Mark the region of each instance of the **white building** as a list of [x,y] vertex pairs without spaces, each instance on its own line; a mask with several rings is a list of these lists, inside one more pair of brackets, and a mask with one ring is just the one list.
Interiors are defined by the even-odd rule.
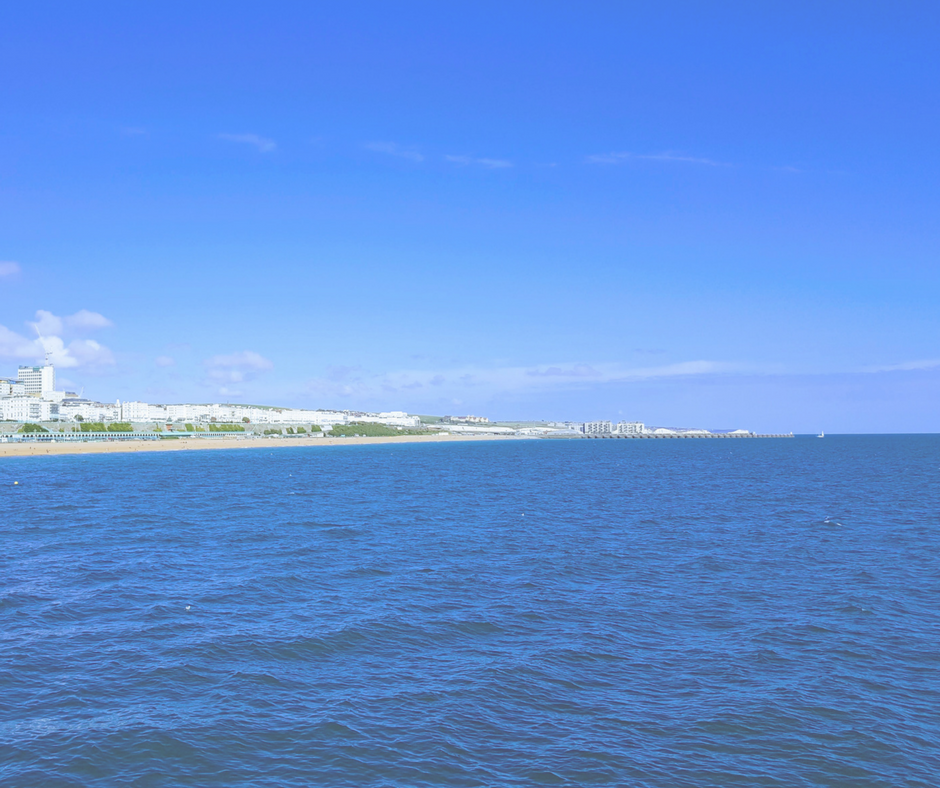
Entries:
[[249,417],[253,423],[277,423],[302,425],[307,424],[317,425],[324,429],[328,429],[337,424],[345,424],[352,420],[344,413],[333,411],[294,409],[252,408]]
[[531,434],[521,430],[518,431],[511,427],[478,425],[455,425],[440,423],[442,424],[432,425],[429,429],[440,430],[448,433],[461,434],[502,434],[509,435],[518,433],[521,434]]
[[0,397],[26,396],[26,392],[25,385],[21,382],[8,379],[0,379]]
[[206,405],[190,404],[173,404],[162,406],[150,405],[150,420],[158,420],[154,408],[160,408],[161,417],[169,421],[184,422],[245,423],[246,418],[250,424],[278,424],[317,425],[323,428],[329,428],[336,424],[348,423],[347,415],[341,412],[316,410],[269,408],[214,403]]
[[151,405],[144,402],[135,401],[119,403],[120,411],[120,421],[129,422],[165,421],[167,417],[166,407],[157,405]]
[[0,421],[35,422],[48,421],[59,417],[59,404],[31,396],[15,396],[0,399]]
[[17,380],[23,384],[27,395],[40,396],[55,391],[55,375],[54,366],[49,364],[42,366],[19,366],[17,376]]
[[168,404],[166,408],[168,419],[172,421],[192,421],[196,420],[196,410],[199,406],[187,404]]
[[79,415],[85,421],[104,422],[121,421],[121,410],[119,405],[101,403],[79,398],[67,398],[58,406],[60,415],[64,418],[76,420]]
[[217,404],[204,406],[205,410],[201,415],[201,420],[205,420],[214,421],[220,423],[231,423],[236,421],[236,408],[230,405]]
[[409,416],[406,412],[394,411],[392,412],[383,412],[375,414],[361,414],[349,418],[353,421],[369,423],[376,423],[391,426],[409,428],[416,428],[421,426],[420,417],[416,416]]
[[466,416],[445,416],[443,420],[453,423],[462,424],[484,424],[489,423],[488,417],[468,415]]
[[61,403],[67,397],[67,393],[64,391],[54,391],[46,391],[41,395],[43,399],[48,400],[54,402]]
[[330,428],[337,424],[348,424],[350,420],[347,414],[341,412],[331,411],[312,411],[312,423],[316,424],[324,429]]
[[167,407],[163,405],[158,405],[150,404],[148,407],[148,421],[159,421],[164,422],[168,421],[168,414]]
[[631,435],[644,434],[646,431],[645,425],[640,422],[630,422],[620,421],[614,430],[614,434],[627,434]]
[[566,421],[562,422],[556,421],[554,422],[549,422],[547,426],[571,432],[584,433],[584,422],[574,422]]
[[612,434],[612,425],[611,421],[593,421],[585,423],[583,432],[586,434]]

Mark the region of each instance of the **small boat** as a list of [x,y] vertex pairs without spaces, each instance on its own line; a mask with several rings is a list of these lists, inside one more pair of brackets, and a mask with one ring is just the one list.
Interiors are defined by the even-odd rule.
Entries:
[[821,438],[825,437],[824,432],[821,431],[819,435],[816,437]]

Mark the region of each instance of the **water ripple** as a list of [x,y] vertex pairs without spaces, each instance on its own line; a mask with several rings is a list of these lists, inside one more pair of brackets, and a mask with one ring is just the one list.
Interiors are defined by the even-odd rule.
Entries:
[[429,445],[5,459],[0,468],[0,785],[6,786],[615,786],[933,786],[940,771],[940,623],[936,558],[940,544],[940,438],[899,436],[740,442],[731,452],[720,442],[544,442]]

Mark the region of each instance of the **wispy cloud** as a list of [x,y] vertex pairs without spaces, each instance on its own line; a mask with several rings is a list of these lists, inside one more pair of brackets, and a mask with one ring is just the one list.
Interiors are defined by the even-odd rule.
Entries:
[[327,375],[330,380],[340,382],[348,380],[361,371],[361,366],[332,365],[327,368]]
[[867,367],[862,371],[870,373],[905,371],[920,371],[940,368],[940,359],[928,359],[926,360],[918,360],[905,362],[889,365]]
[[445,160],[459,166],[478,166],[490,169],[501,169],[513,167],[512,161],[502,159],[486,158],[480,158],[463,155],[445,155]]
[[156,357],[154,362],[156,366],[163,368],[173,367],[176,363],[175,359],[170,356],[162,355],[157,357]]
[[242,134],[233,134],[223,133],[216,136],[220,139],[231,142],[246,144],[256,147],[259,152],[266,153],[273,152],[277,146],[274,140],[250,133]]
[[614,382],[693,375],[712,374],[739,370],[740,366],[722,362],[699,360],[651,367],[635,367],[614,363],[592,365],[580,364],[540,367],[527,370],[526,375],[532,377],[568,379],[570,380],[585,379],[597,382]]
[[422,162],[425,158],[422,154],[412,147],[404,147],[392,142],[378,142],[369,142],[364,145],[365,149],[374,152],[381,153],[405,159],[415,162]]
[[19,273],[21,269],[20,265],[16,262],[12,261],[0,261],[0,278],[12,276]]
[[462,367],[431,370],[402,370],[376,374],[356,368],[344,368],[342,376],[332,369],[323,377],[308,381],[308,392],[323,397],[373,403],[393,399],[411,407],[471,397],[476,400],[517,394],[529,394],[545,390],[581,389],[599,385],[634,382],[662,378],[756,371],[753,367],[728,363],[701,360],[651,367],[633,367],[619,363],[567,363],[527,366]]
[[525,374],[535,377],[555,377],[578,378],[596,378],[601,376],[601,373],[593,367],[583,364],[579,364],[569,367],[552,366],[545,368],[539,368],[530,370]]
[[[263,372],[273,369],[273,362],[256,352],[247,350],[225,355],[217,355],[204,360],[204,364],[209,382],[216,383],[240,383],[250,380]],[[234,393],[229,390],[222,393]]]
[[624,164],[634,161],[649,161],[669,163],[678,163],[691,164],[715,167],[731,166],[730,164],[708,158],[692,156],[670,151],[648,154],[640,154],[628,152],[614,152],[603,154],[591,155],[586,158],[587,163],[594,164],[604,164],[611,165]]

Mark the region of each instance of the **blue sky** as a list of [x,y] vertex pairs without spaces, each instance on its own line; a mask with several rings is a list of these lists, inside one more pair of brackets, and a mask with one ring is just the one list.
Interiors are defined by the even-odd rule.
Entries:
[[37,357],[36,322],[70,386],[103,400],[222,401],[547,419],[636,419],[659,425],[831,432],[940,431],[940,190],[940,89],[940,7],[926,3],[592,3],[361,4],[326,9],[305,3],[91,4],[21,4],[0,11],[0,376]]

